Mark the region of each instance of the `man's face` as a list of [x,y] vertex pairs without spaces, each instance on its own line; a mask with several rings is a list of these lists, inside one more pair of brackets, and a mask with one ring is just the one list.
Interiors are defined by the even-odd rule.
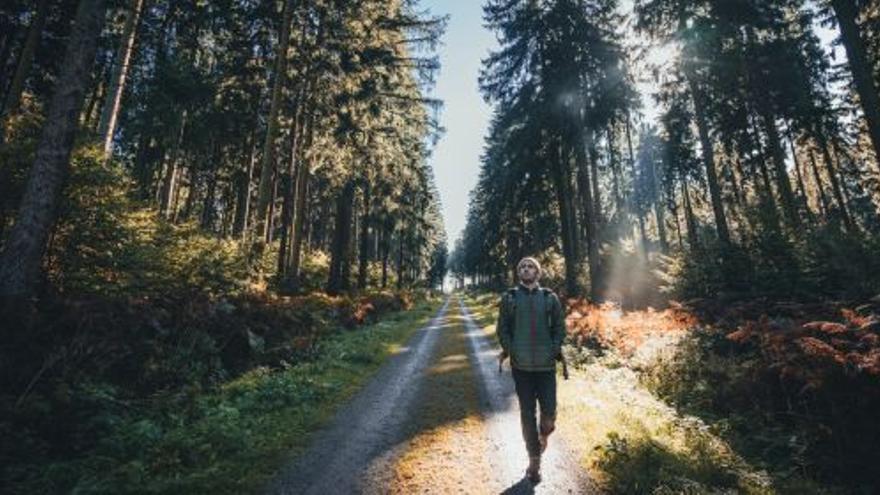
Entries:
[[528,261],[526,261],[519,265],[518,272],[521,281],[525,284],[529,284],[535,282],[537,279],[538,273],[538,269],[536,265]]

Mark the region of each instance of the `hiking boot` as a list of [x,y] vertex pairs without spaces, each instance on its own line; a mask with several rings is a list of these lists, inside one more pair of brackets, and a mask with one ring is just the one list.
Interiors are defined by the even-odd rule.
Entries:
[[530,456],[530,460],[529,465],[526,471],[526,475],[530,482],[534,484],[538,484],[541,480],[540,467],[540,456]]

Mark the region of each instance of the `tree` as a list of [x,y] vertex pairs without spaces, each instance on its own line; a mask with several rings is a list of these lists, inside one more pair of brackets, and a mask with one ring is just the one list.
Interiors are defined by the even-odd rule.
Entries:
[[79,114],[95,55],[97,40],[103,24],[106,6],[104,0],[81,0],[78,8],[61,71],[38,146],[36,156],[28,177],[27,184],[14,225],[5,244],[0,260],[0,296],[27,296],[33,294],[37,287],[42,256],[55,219],[55,215],[68,167]]

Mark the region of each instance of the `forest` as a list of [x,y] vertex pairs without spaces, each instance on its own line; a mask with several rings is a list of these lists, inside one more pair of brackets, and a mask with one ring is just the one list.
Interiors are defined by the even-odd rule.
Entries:
[[447,234],[430,155],[443,135],[442,101],[433,94],[447,17],[431,13],[420,0],[8,0],[0,8],[0,322],[0,483],[12,493],[242,493],[264,487],[289,451],[300,452],[312,433],[438,309],[447,272],[466,303],[478,308],[516,281],[515,263],[526,255],[541,260],[544,284],[563,296],[569,325],[566,353],[574,370],[629,368],[650,394],[705,423],[773,482],[771,487],[696,459],[673,461],[656,441],[634,442],[619,431],[603,432],[588,470],[612,493],[863,493],[879,491],[880,428],[875,418],[880,402],[880,0],[483,0],[484,25],[497,39],[475,82],[493,111],[462,235]]
[[[307,362],[328,347],[335,327],[351,328],[375,321],[378,314],[420,307],[445,274],[446,237],[439,210],[439,197],[427,159],[441,131],[436,119],[441,103],[427,95],[439,65],[434,51],[446,19],[427,14],[412,1],[272,1],[41,0],[4,2],[0,12],[0,237],[0,295],[3,309],[2,392],[2,485],[23,493],[119,490],[159,468],[130,462],[99,483],[100,455],[126,459],[152,447],[152,458],[217,468],[197,432],[182,445],[156,446],[156,433],[211,416],[218,408],[204,396],[238,376]],[[326,394],[316,385],[290,382],[317,399]],[[381,354],[379,337],[358,352]],[[163,466],[170,484],[180,466]]]

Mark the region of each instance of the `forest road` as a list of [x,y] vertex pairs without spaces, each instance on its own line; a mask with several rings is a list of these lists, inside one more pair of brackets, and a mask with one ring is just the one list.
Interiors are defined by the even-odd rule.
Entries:
[[[327,427],[316,434],[309,447],[280,472],[264,491],[268,494],[489,493],[522,494],[566,494],[599,493],[558,434],[553,436],[543,461],[543,482],[535,486],[523,477],[528,460],[520,432],[518,407],[509,368],[499,375],[494,343],[474,322],[464,304],[448,297],[432,320],[417,332],[337,414]],[[469,427],[458,427],[468,421],[445,421],[443,425],[424,429],[425,402],[455,401],[456,393],[450,388],[474,388],[475,419]],[[461,344],[455,351],[463,355],[469,378],[455,378],[438,386],[437,369],[459,354],[448,354],[456,341]],[[401,474],[402,465],[415,467],[418,474]]]

